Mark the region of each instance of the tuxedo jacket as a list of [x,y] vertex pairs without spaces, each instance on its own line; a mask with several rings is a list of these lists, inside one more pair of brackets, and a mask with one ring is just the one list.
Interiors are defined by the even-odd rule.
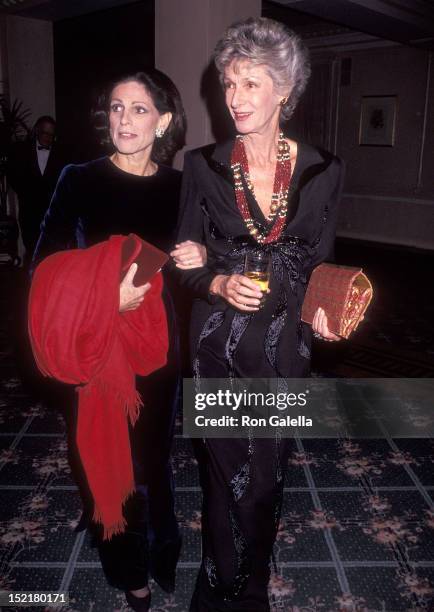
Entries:
[[41,222],[48,207],[58,179],[64,164],[64,158],[60,153],[56,144],[52,146],[43,175],[39,169],[35,140],[17,143],[9,156],[7,171],[8,181],[18,196],[19,204],[19,212],[18,217],[24,245],[28,254],[32,254],[39,236]]

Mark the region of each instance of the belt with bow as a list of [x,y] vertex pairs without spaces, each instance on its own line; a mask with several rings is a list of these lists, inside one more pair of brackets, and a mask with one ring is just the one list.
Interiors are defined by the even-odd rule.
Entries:
[[[279,293],[277,304],[266,332],[264,342],[264,350],[268,361],[276,372],[276,376],[281,377],[276,357],[279,340],[287,318],[287,290],[284,280],[288,280],[289,287],[293,294],[297,296],[298,342],[297,351],[305,358],[310,359],[310,351],[303,339],[300,314],[302,298],[307,281],[305,271],[305,265],[315,251],[316,244],[310,245],[304,240],[294,236],[283,236],[278,241],[265,245],[260,245],[250,236],[224,237],[219,234],[214,226],[211,235],[214,240],[224,239],[232,248],[224,254],[216,258],[213,267],[217,274],[242,274],[244,267],[244,259],[247,253],[260,250],[270,253],[273,274],[279,282]],[[229,379],[234,377],[234,355],[240,341],[248,327],[254,313],[235,312],[225,347],[225,357],[227,362]],[[213,311],[205,322],[198,339],[195,359],[193,363],[193,371],[197,381],[200,377],[200,368],[199,353],[202,342],[223,324],[228,308]],[[303,287],[303,291],[296,291],[299,284]]]

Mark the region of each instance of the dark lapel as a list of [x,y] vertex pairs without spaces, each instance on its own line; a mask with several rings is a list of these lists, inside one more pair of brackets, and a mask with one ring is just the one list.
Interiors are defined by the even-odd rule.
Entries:
[[233,186],[233,178],[230,166],[231,154],[233,146],[234,140],[229,140],[222,143],[213,144],[207,146],[202,149],[202,153],[210,169],[222,176],[229,184]]
[[33,139],[30,143],[29,155],[30,159],[30,166],[32,174],[36,177],[41,178],[42,176],[39,166],[38,161],[37,150],[37,146],[34,140]]
[[47,178],[51,178],[51,176],[55,173],[56,169],[56,152],[55,145],[54,143],[50,149],[50,150],[45,170],[44,175]]
[[[298,188],[301,189],[316,176],[324,171],[330,164],[333,158],[331,154],[324,150],[300,142],[298,145],[298,154],[296,166],[296,173],[298,177]],[[233,186],[233,178],[230,166],[231,156],[234,140],[233,139],[220,143],[214,144],[203,147],[202,153],[211,170],[217,173],[229,183]]]
[[222,143],[216,143],[212,155],[212,159],[216,162],[230,167],[232,150],[234,145],[235,140],[233,138]]
[[316,176],[325,171],[330,164],[333,158],[332,154],[324,150],[302,143],[298,143],[298,156],[296,165],[296,169],[298,177],[298,187],[300,191]]

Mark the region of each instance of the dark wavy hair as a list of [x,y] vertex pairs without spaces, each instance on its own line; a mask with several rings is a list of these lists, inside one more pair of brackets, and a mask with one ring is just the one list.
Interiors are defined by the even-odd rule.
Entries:
[[101,144],[106,145],[111,143],[109,132],[109,106],[112,92],[117,85],[132,81],[142,84],[151,97],[154,104],[160,115],[169,112],[173,115],[163,137],[155,138],[151,154],[151,159],[157,163],[167,163],[171,161],[176,152],[185,145],[186,123],[186,116],[178,89],[169,77],[157,69],[141,69],[143,70],[125,72],[112,80],[98,98],[96,107],[92,113],[94,125],[100,137]]

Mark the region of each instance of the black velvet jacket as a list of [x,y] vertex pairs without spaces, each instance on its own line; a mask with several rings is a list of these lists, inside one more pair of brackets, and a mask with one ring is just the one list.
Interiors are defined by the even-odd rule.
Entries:
[[63,170],[48,210],[41,226],[41,234],[35,255],[36,262],[56,251],[71,248],[86,248],[107,239],[114,234],[128,234],[132,232],[162,249],[167,251],[173,248],[178,208],[181,173],[168,167],[160,165],[156,174],[149,176],[137,176],[123,171],[113,164],[107,156],[84,164],[68,166]]

